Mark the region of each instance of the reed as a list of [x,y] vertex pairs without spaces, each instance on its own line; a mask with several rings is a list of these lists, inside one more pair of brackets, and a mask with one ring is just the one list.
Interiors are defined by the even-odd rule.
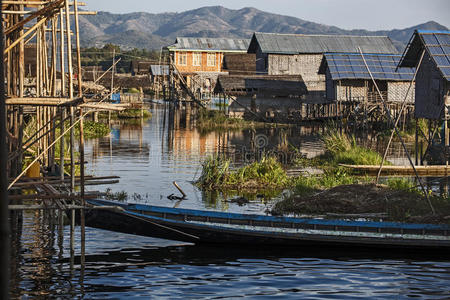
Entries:
[[[370,149],[357,145],[355,138],[344,133],[339,132],[337,129],[328,129],[326,133],[321,136],[325,146],[326,152],[321,158],[321,163],[327,163],[336,166],[340,164],[367,165],[376,165],[381,163],[382,158],[380,154]],[[391,163],[386,162],[386,166]]]
[[202,166],[202,173],[196,185],[205,190],[220,189],[275,189],[285,187],[289,185],[289,179],[285,171],[282,166],[275,157],[263,156],[260,161],[257,161],[243,167],[233,170],[230,166],[230,160],[220,157],[210,157],[206,159]]

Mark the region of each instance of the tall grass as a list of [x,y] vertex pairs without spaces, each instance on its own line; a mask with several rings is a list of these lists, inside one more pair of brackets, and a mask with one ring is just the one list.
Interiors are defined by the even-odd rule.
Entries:
[[232,129],[242,129],[256,126],[254,122],[243,120],[245,119],[233,118],[229,117],[225,115],[222,111],[215,110],[199,109],[196,116],[197,120],[197,126],[200,130],[205,131],[219,130]]
[[382,158],[380,154],[370,149],[357,145],[355,138],[339,131],[336,129],[329,129],[326,133],[322,135],[322,140],[324,143],[326,149],[326,153],[323,158],[331,164],[336,166],[339,164],[366,165],[376,165],[381,163]]
[[210,157],[202,164],[202,173],[196,184],[206,190],[230,188],[243,189],[247,188],[252,189],[256,189],[279,188],[287,186],[289,180],[285,171],[275,157],[264,156],[261,160],[235,170],[232,170],[230,166],[230,160],[219,157]]

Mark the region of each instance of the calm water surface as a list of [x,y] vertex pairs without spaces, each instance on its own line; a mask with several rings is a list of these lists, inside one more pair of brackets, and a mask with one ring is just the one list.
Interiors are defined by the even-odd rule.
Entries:
[[[69,254],[68,226],[60,229],[50,221],[47,214],[36,212],[25,212],[21,221],[12,220],[20,225],[13,233],[12,256],[12,298],[76,298],[99,299],[142,298],[261,298],[265,297],[302,299],[403,298],[450,299],[450,261],[443,257],[419,257],[407,254],[353,253],[324,249],[272,248],[248,248],[199,246],[158,239],[128,235],[88,228],[86,239],[86,265],[80,266],[80,248],[75,249],[76,257],[72,263]],[[194,128],[193,122],[181,116],[170,116],[161,109],[153,110],[153,118],[140,124],[113,125],[111,137],[88,141],[86,147],[89,173],[99,176],[121,175],[120,183],[110,187],[115,191],[126,191],[130,201],[164,206],[239,212],[263,213],[271,203],[270,199],[254,200],[243,206],[228,201],[230,197],[205,195],[191,184],[200,174],[199,165],[207,156],[218,153],[227,153],[239,165],[251,159],[255,152],[255,142],[273,150],[286,143],[299,147],[303,154],[311,158],[323,151],[318,135],[320,128],[265,128],[245,131],[201,133]],[[187,200],[177,202],[166,199],[168,195],[178,193],[172,181],[177,182],[188,195]],[[389,159],[404,159],[393,151]],[[94,186],[91,190],[104,190],[107,186]]]

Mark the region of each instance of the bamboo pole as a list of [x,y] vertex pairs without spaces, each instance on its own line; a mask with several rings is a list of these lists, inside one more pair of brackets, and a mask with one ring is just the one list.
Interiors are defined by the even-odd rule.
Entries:
[[435,210],[429,198],[427,191],[424,186],[417,173],[417,171],[411,158],[401,135],[392,119],[391,114],[387,107],[386,103],[382,94],[375,80],[369,67],[368,66],[364,56],[360,47],[358,47],[358,49],[360,53],[366,68],[372,80],[381,99],[384,107],[386,110],[387,116],[390,123],[394,125],[394,129],[397,135],[408,158],[409,162],[413,169],[416,177],[419,182],[423,192],[427,200],[433,214],[435,214]]
[[[409,85],[399,113],[395,121],[394,126],[395,127],[397,127],[400,120],[403,112],[406,106],[407,101],[413,84],[417,75],[419,69],[421,65],[425,52],[425,50],[423,50],[420,58],[415,70],[415,72],[412,79],[411,80]],[[377,174],[376,180],[376,184],[378,184],[381,173],[381,170],[383,166],[387,156],[389,148],[395,133],[396,132],[392,130],[390,138],[387,145],[381,161],[379,170]]]
[[[82,269],[84,269],[85,261],[85,213],[84,206],[86,205],[85,198],[85,189],[84,156],[84,123],[83,110],[84,109],[80,108],[80,140],[79,144],[80,158],[80,171],[81,205],[84,208],[81,208],[80,213],[81,238],[81,253],[80,262]],[[76,6],[77,0],[75,0],[75,8]]]
[[[31,166],[41,158],[44,152],[48,151],[48,148],[47,148],[43,150],[42,153],[38,154],[36,158],[32,161],[28,167],[23,170],[21,174],[20,174],[12,181],[8,187],[8,191],[13,185],[28,171]],[[55,139],[50,146],[51,148],[51,146],[62,138],[63,138],[65,134],[71,130],[79,121],[79,119],[76,121],[72,123],[74,124],[71,124],[69,128],[68,128],[62,133],[61,133],[59,137]],[[108,98],[106,97],[103,98],[103,99],[99,101],[99,103],[104,101]],[[88,113],[84,113],[83,116],[86,116],[87,114]]]
[[60,34],[60,61],[61,81],[61,97],[65,97],[65,50],[64,43],[65,45],[64,36],[64,29],[63,31],[64,25],[63,10],[61,7],[60,12],[60,29],[61,27]]
[[[64,163],[65,153],[64,149],[65,145],[65,141],[64,138],[61,138],[60,141],[60,180],[63,181],[64,181]],[[65,114],[65,110],[64,108],[60,108],[60,131],[61,133],[64,132],[64,126]]]
[[[7,167],[7,161],[8,153],[7,146],[5,142],[7,140],[6,127],[5,87],[4,82],[5,82],[4,61],[4,41],[3,26],[0,26],[0,82],[3,84],[0,84],[0,142],[0,168],[0,267],[0,299],[9,299],[9,276],[10,254],[9,224],[8,217],[8,198],[7,185],[8,180]],[[0,0],[0,15],[2,15],[3,6]]]
[[78,74],[78,89],[79,97],[82,97],[82,92],[83,94],[82,87],[82,79],[81,58],[80,38],[79,33],[79,19],[78,14],[79,16],[78,7],[78,1],[74,0],[73,4],[74,10],[75,22],[76,40],[77,54]]

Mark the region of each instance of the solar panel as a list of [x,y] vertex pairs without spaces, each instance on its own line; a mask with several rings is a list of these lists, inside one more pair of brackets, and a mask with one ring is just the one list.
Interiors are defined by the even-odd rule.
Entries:
[[[362,57],[358,54],[344,54],[342,53],[332,54],[326,53],[325,58],[327,63],[333,80],[346,79],[370,79],[370,76],[365,65]],[[401,68],[396,73],[396,67],[400,58],[398,55],[390,55],[384,54],[380,55],[364,54],[364,58],[374,78],[380,80],[402,80],[404,81],[411,80],[414,72],[414,68]]]
[[434,34],[423,34],[422,37],[424,41],[425,44],[428,45],[435,45],[439,44],[439,43]]

